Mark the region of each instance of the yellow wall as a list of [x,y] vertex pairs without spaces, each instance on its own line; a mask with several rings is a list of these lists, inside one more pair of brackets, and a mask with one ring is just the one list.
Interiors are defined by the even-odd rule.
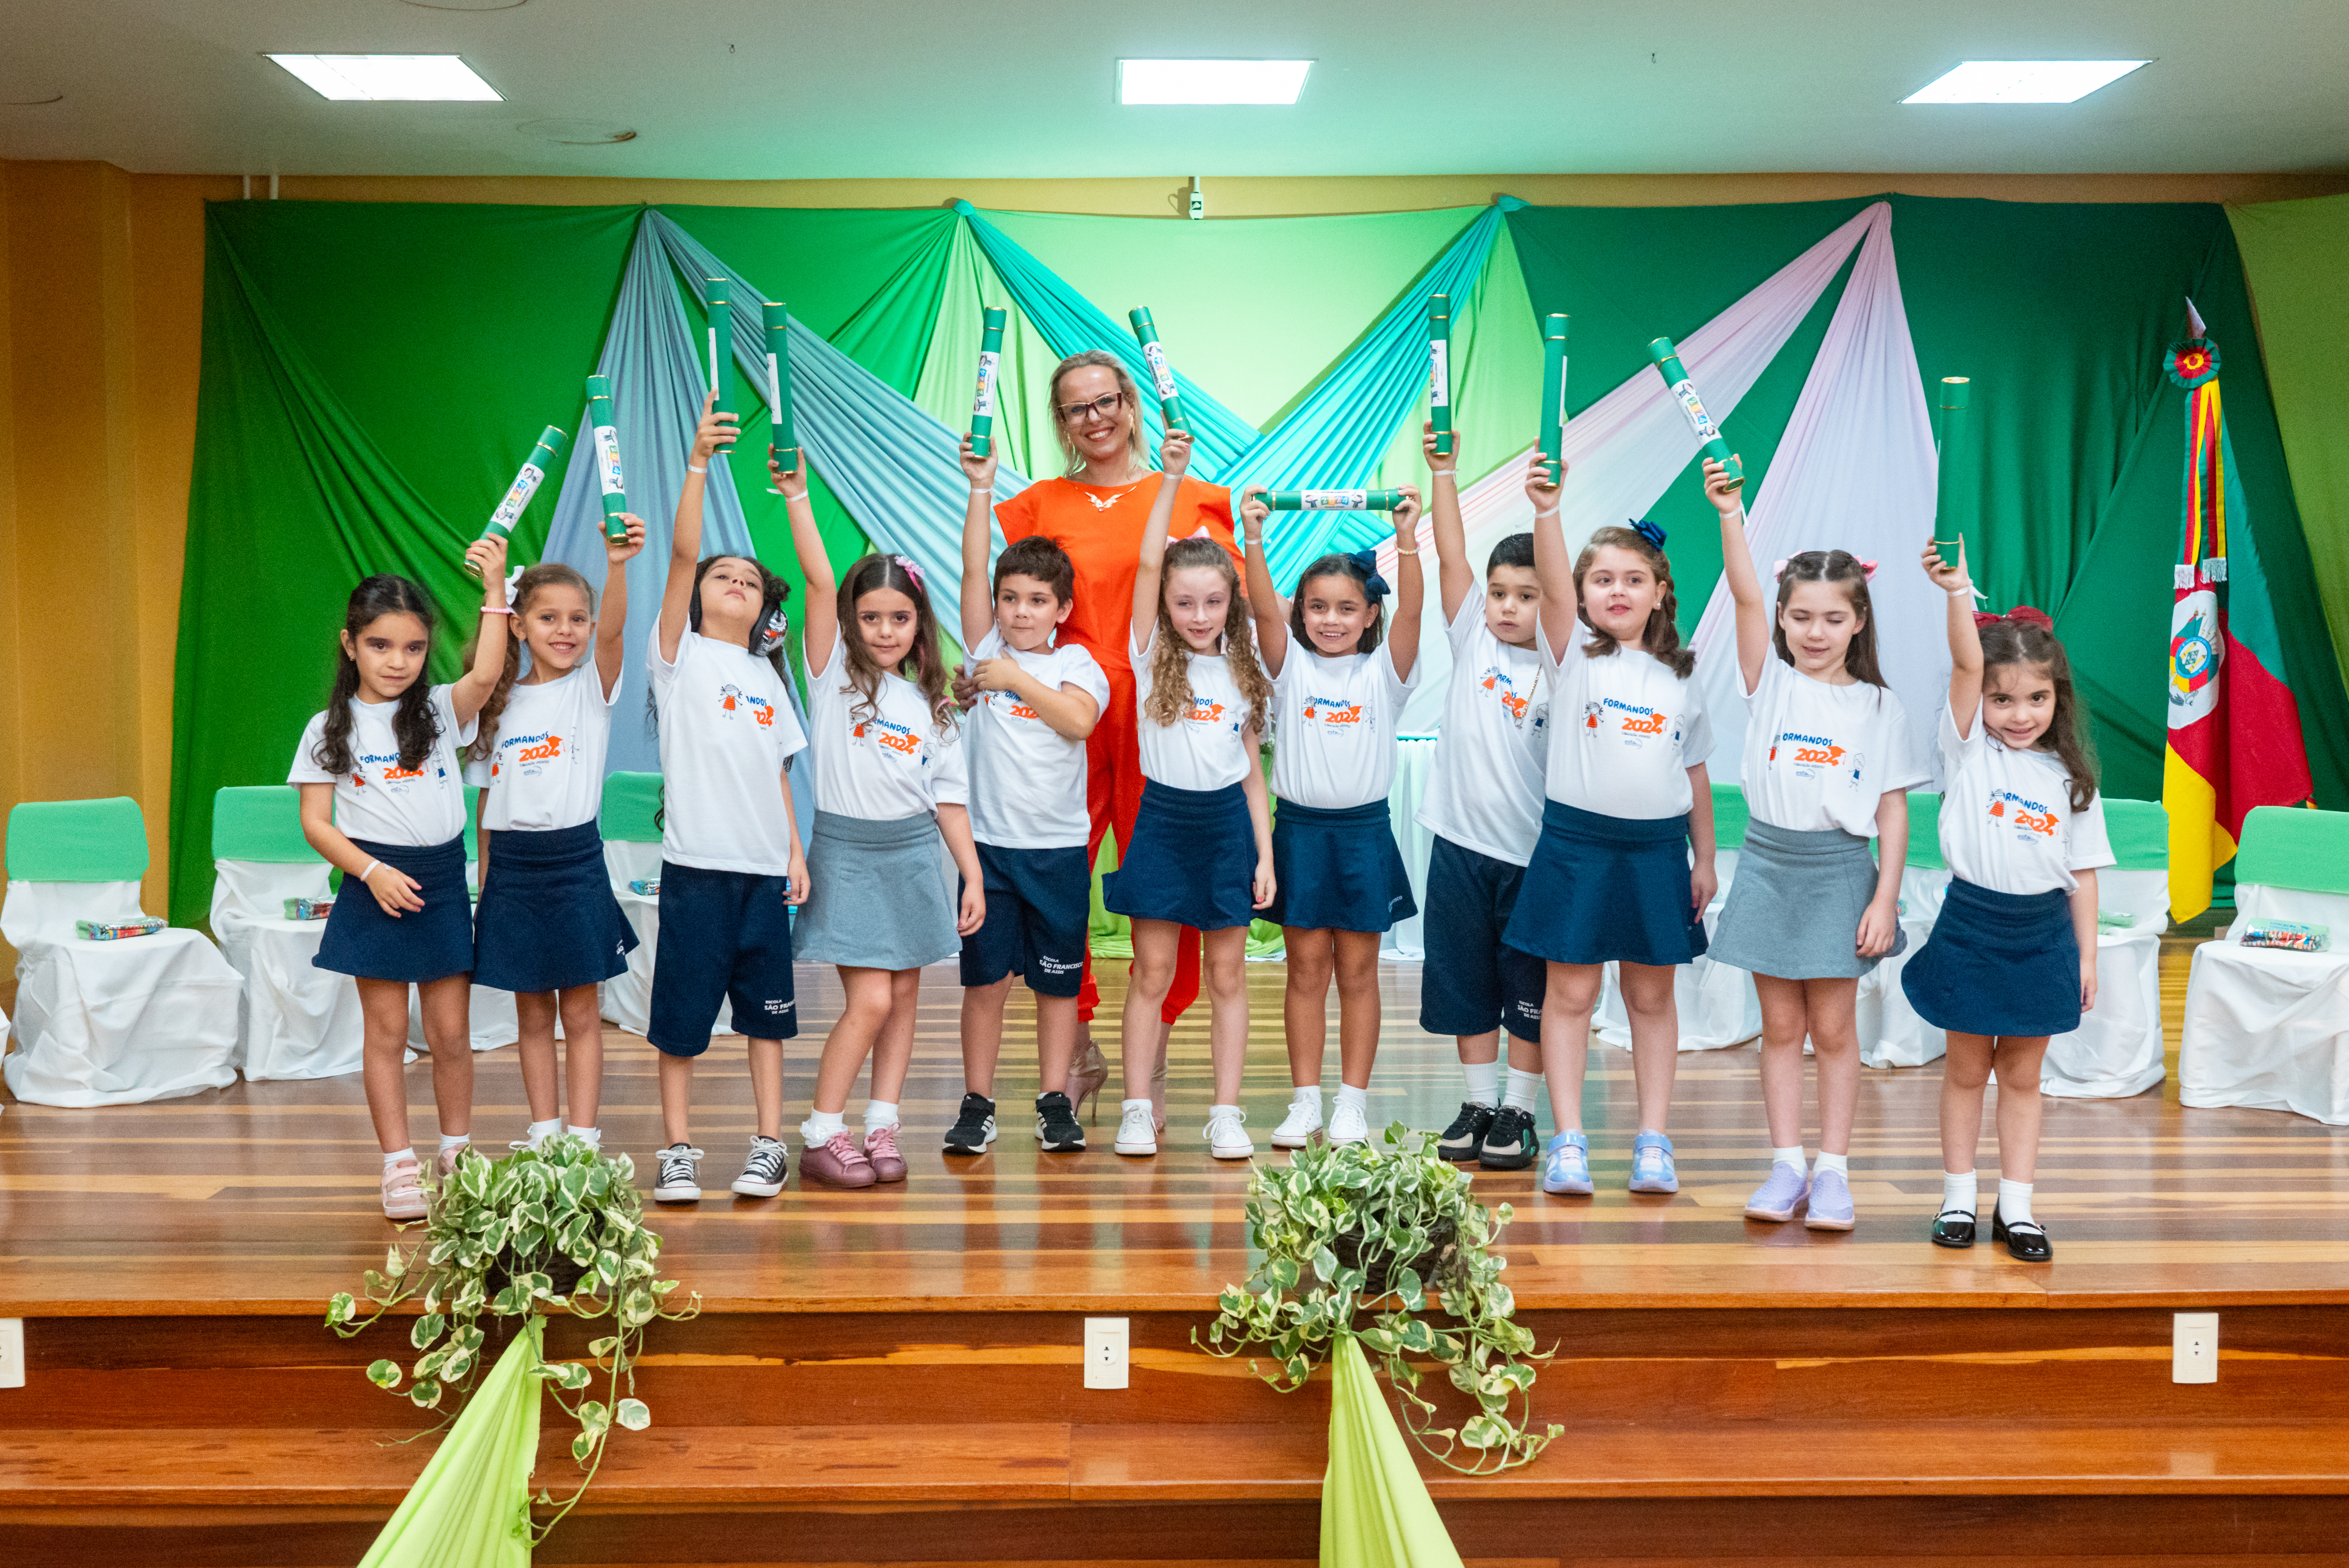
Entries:
[[[102,163],[0,162],[0,810],[18,800],[131,794],[145,810],[151,848],[145,907],[163,908],[174,647],[200,350],[204,201],[239,199],[245,188],[236,176],[135,175]],[[1922,176],[1791,175],[1502,175],[1206,181],[1210,217],[1389,211],[1481,203],[1501,191],[1543,204],[1663,205],[1817,200],[1881,191],[2044,201],[2268,201],[2349,191],[2343,175]],[[295,178],[281,182],[285,199],[596,204],[646,201],[737,205],[916,207],[964,198],[986,208],[1154,216],[1178,212],[1185,184],[1174,180],[709,181],[534,178]]]

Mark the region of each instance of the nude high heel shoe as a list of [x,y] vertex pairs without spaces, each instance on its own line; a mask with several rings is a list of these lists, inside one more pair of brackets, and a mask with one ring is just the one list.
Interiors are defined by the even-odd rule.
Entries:
[[1068,1075],[1067,1086],[1074,1114],[1080,1121],[1087,1121],[1086,1105],[1090,1099],[1097,1114],[1099,1096],[1111,1071],[1104,1056],[1087,1027]]

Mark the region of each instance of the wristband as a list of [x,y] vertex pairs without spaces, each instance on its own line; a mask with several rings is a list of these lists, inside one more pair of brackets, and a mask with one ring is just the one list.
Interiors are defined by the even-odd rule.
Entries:
[[515,612],[509,606],[495,606],[485,604],[481,607],[481,613],[484,614],[511,615]]
[[1537,520],[1547,517],[1554,517],[1558,515],[1559,508],[1554,507],[1547,510],[1537,509],[1534,514]]
[[1963,599],[1970,600],[1978,593],[1970,583],[1961,587],[1948,590],[1948,596],[1953,599]]
[[367,885],[367,880],[373,871],[379,868],[382,863],[379,860],[371,860],[367,867],[360,873],[359,878],[363,885]]
[[970,490],[970,496],[977,498],[991,498],[992,492],[991,489],[975,489]]
[[686,470],[689,473],[698,474],[707,474],[709,470],[707,466],[697,466],[688,464]]

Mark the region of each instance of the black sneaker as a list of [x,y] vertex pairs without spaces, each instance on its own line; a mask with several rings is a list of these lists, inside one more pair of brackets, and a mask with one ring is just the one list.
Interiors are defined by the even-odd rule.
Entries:
[[1438,1145],[1438,1153],[1446,1161],[1466,1162],[1477,1160],[1481,1147],[1495,1116],[1495,1108],[1473,1101],[1462,1102],[1459,1113],[1444,1131]]
[[739,1195],[760,1198],[773,1198],[781,1192],[787,1174],[787,1148],[781,1140],[754,1134],[743,1172],[731,1183],[731,1191]]
[[985,1153],[997,1136],[994,1101],[975,1092],[967,1092],[961,1102],[957,1120],[944,1137],[944,1151],[950,1154],[975,1155]]
[[1076,1119],[1071,1102],[1066,1093],[1054,1091],[1040,1095],[1036,1100],[1038,1140],[1042,1150],[1049,1152],[1082,1151],[1086,1147],[1083,1129]]
[[1522,1170],[1534,1164],[1537,1149],[1535,1117],[1531,1112],[1505,1105],[1493,1114],[1492,1122],[1479,1153],[1479,1163],[1487,1170]]

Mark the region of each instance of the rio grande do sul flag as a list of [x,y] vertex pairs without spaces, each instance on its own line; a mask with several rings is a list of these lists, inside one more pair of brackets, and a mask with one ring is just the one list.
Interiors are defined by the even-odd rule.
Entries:
[[2191,919],[2210,905],[2214,871],[2234,856],[2245,815],[2258,805],[2299,805],[2310,800],[2312,785],[2296,701],[2283,679],[2281,643],[2224,424],[2217,355],[2189,304],[2193,337],[2169,348],[2165,369],[2186,389],[2187,455],[2183,490],[2180,560],[2175,573],[2163,799],[2169,821],[2169,880],[2172,919]]

